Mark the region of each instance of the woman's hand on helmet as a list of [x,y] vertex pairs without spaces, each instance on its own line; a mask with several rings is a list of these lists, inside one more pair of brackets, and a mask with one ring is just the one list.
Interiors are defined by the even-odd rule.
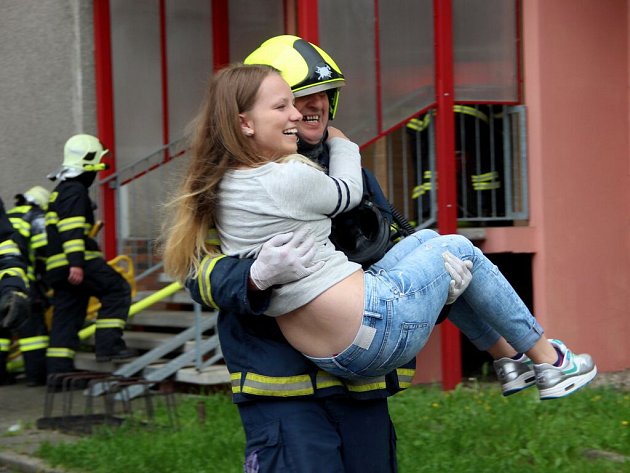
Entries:
[[277,235],[264,244],[250,270],[250,280],[258,289],[263,290],[275,285],[285,284],[296,281],[317,271],[324,265],[323,260],[313,264],[315,253],[315,242],[312,236],[308,235],[307,230]]

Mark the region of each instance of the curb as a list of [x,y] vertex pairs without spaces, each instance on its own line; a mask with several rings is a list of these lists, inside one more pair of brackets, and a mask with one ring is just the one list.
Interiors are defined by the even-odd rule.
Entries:
[[12,452],[5,451],[0,453],[0,465],[6,466],[11,468],[14,470],[25,473],[66,473],[66,470],[51,467],[42,460],[37,458]]

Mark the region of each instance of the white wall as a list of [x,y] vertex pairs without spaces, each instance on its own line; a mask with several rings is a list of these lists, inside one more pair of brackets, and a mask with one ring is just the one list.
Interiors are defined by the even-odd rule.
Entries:
[[53,184],[44,177],[61,163],[64,143],[72,135],[81,132],[96,133],[92,15],[92,2],[81,0],[0,0],[0,137],[0,194],[8,208],[12,206],[14,194],[39,184],[52,190]]

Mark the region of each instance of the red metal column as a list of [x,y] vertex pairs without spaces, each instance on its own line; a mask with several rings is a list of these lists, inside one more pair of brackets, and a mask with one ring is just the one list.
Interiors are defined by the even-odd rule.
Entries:
[[[110,151],[108,158],[109,170],[102,172],[100,178],[116,172],[113,94],[112,67],[111,49],[110,8],[109,0],[93,0],[93,13],[95,60],[96,115],[98,137]],[[116,211],[114,190],[106,183],[100,188],[102,214],[104,223],[104,240],[103,251],[107,259],[113,258],[117,254],[116,229]]]
[[298,0],[297,7],[297,18],[298,36],[314,44],[319,45],[318,4],[318,0]]
[[229,32],[229,11],[228,0],[212,0],[211,6],[212,10],[212,26],[213,68],[215,72],[230,63]]
[[[453,109],[454,101],[454,83],[452,13],[452,0],[434,0],[435,61],[437,110],[436,117],[436,139],[438,194],[438,229],[441,234],[451,234],[457,232],[457,207],[456,182],[454,115]],[[441,326],[442,364],[442,383],[445,390],[453,389],[461,380],[461,356],[460,335],[458,329],[447,320]]]

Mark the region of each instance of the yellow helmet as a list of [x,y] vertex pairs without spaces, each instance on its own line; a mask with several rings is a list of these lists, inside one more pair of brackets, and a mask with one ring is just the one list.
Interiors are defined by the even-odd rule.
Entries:
[[91,135],[85,134],[77,134],[68,139],[64,147],[64,159],[61,167],[46,177],[52,180],[69,178],[76,177],[84,172],[104,170],[108,168],[107,164],[100,162],[103,156],[107,154],[110,150],[105,149],[99,139]]
[[344,77],[340,69],[331,57],[319,47],[299,37],[291,35],[280,35],[269,39],[263,43],[244,60],[244,64],[262,64],[271,66],[279,70],[283,78],[287,81],[296,98],[327,90],[330,104],[330,120],[335,117],[339,95],[339,88],[345,85]]
[[46,210],[47,208],[50,195],[50,191],[41,186],[34,186],[23,193],[16,195],[16,198],[21,196],[26,202],[39,206],[41,209]]

